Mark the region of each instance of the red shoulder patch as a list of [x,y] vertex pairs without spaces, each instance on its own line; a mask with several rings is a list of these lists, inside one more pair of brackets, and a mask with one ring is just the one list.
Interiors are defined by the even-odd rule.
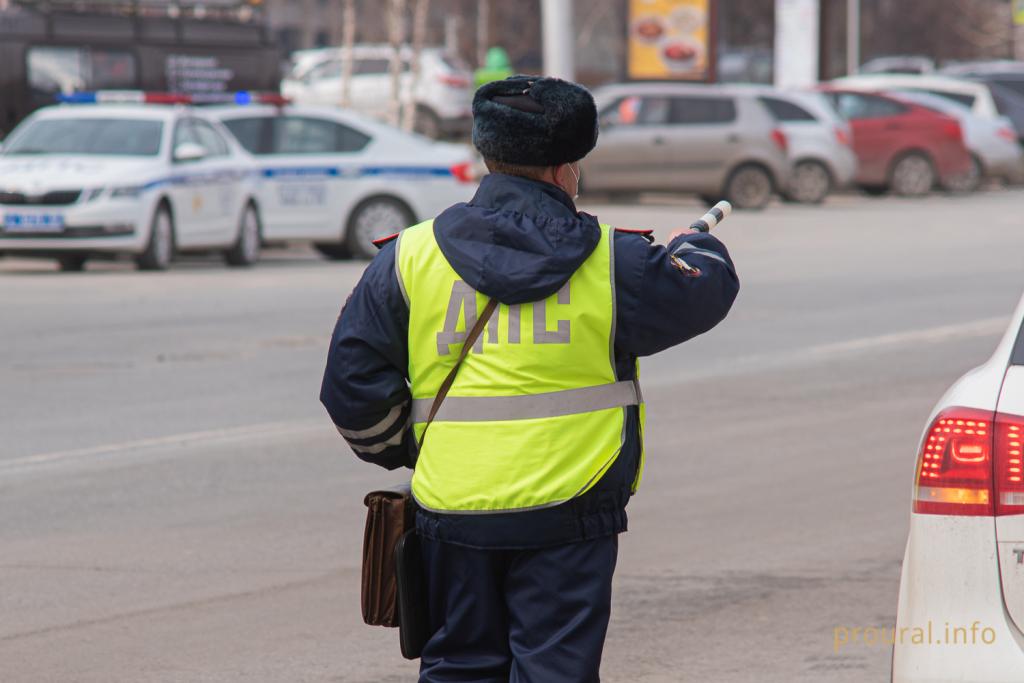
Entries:
[[394,240],[400,235],[397,232],[391,235],[373,240],[371,243],[379,249],[382,249],[385,245]]
[[629,234],[637,234],[644,238],[649,242],[653,243],[654,239],[653,234],[653,229],[626,228],[616,227],[614,231]]

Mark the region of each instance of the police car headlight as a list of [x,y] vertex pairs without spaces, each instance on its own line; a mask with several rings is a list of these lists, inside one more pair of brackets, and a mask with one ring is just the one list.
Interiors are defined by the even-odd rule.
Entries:
[[113,199],[131,199],[139,197],[143,190],[143,186],[123,186],[111,188],[110,197]]

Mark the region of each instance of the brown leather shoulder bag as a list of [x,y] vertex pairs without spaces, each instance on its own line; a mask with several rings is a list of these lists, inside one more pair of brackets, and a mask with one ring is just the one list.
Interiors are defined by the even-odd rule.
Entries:
[[[372,491],[365,496],[364,502],[368,509],[363,544],[361,605],[364,623],[396,628],[400,624],[397,596],[398,592],[396,575],[395,548],[401,538],[415,527],[415,502],[411,494],[411,486],[407,483],[391,488]],[[468,334],[455,364],[446,377],[433,401],[419,445],[421,449],[429,427],[453,383],[459,368],[483,330],[498,304],[497,300],[491,298]]]

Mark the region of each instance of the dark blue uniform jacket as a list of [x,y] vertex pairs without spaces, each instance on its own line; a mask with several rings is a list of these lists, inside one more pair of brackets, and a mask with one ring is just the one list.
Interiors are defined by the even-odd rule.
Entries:
[[[486,175],[471,202],[450,207],[435,219],[434,230],[441,250],[457,273],[473,288],[508,305],[538,300],[557,292],[593,250],[600,238],[598,218],[576,210],[569,196],[555,185],[501,174]],[[358,458],[389,468],[413,467],[416,450],[409,421],[411,396],[408,385],[408,311],[395,271],[395,244],[386,244],[367,269],[342,310],[332,337],[320,399]],[[725,246],[709,234],[684,235],[663,246],[653,245],[643,233],[616,232],[614,236],[616,304],[615,351],[619,380],[634,378],[636,357],[654,354],[709,330],[726,316],[738,292],[739,282]],[[640,436],[637,407],[628,408],[626,438],[621,454],[603,477],[589,492],[559,506],[526,512],[483,515],[419,513],[416,527],[428,538],[480,548],[536,548],[605,536],[627,530],[626,507],[639,462]],[[671,262],[674,254],[700,270],[699,276],[687,275]]]

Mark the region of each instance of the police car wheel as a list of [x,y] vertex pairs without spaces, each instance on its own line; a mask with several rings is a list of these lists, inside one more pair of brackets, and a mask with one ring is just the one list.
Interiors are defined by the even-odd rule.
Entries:
[[356,207],[349,219],[346,234],[346,246],[354,258],[371,259],[379,251],[372,241],[394,234],[414,223],[414,217],[408,207],[396,198],[388,197],[374,197],[365,200]]
[[167,205],[161,204],[154,214],[151,225],[149,240],[145,249],[136,259],[137,266],[141,270],[166,270],[175,256],[175,232],[173,219]]
[[832,181],[830,172],[821,162],[810,160],[805,160],[796,164],[786,197],[795,202],[811,204],[819,204],[823,202],[831,190]]
[[228,265],[238,267],[251,266],[258,260],[261,242],[261,227],[258,212],[253,204],[249,203],[245,207],[239,222],[238,235],[234,244],[230,249],[224,252],[224,258]]
[[763,209],[771,199],[773,188],[772,179],[768,172],[762,167],[750,164],[739,167],[732,173],[726,183],[724,196],[736,209],[756,210]]
[[87,260],[85,256],[79,255],[63,255],[58,258],[58,265],[61,272],[78,272],[83,271]]
[[890,187],[895,194],[907,197],[914,197],[926,195],[932,190],[936,180],[936,173],[930,160],[921,153],[908,153],[894,162],[890,175]]

